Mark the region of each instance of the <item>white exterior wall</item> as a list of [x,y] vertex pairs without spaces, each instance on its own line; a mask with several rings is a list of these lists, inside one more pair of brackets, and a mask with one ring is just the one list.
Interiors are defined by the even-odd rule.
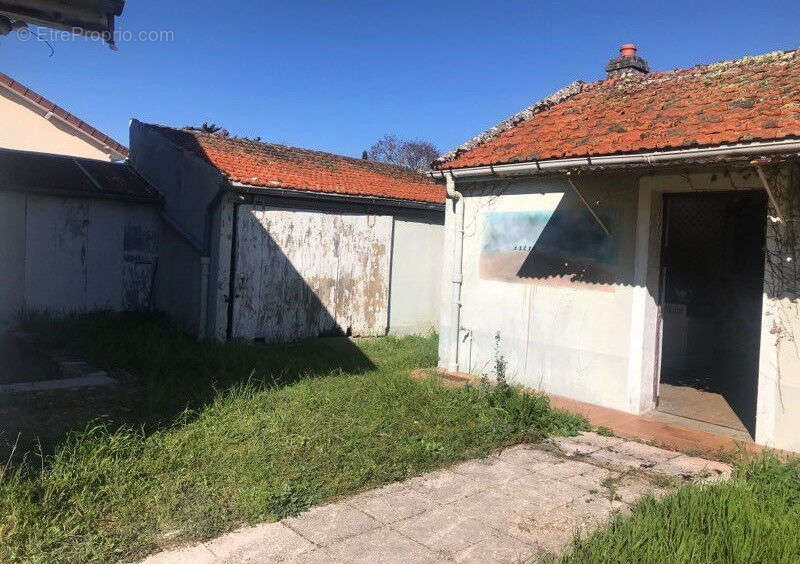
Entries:
[[[459,371],[493,376],[495,334],[500,333],[501,352],[508,362],[507,377],[512,382],[608,407],[632,411],[634,398],[629,391],[627,377],[632,289],[629,283],[632,271],[632,251],[635,229],[635,198],[631,180],[617,177],[607,182],[577,180],[589,200],[603,198],[605,205],[618,211],[613,235],[617,238],[618,260],[613,284],[582,282],[571,283],[552,277],[511,281],[482,278],[479,262],[484,239],[484,220],[486,212],[573,209],[579,205],[562,177],[541,178],[495,182],[469,187],[456,186],[464,193],[465,208],[463,275],[459,364]],[[441,288],[440,365],[446,366],[451,344],[450,302],[452,289],[453,239],[453,204],[448,202],[446,214],[447,235]]]
[[[547,280],[512,282],[481,279],[478,262],[483,240],[482,214],[494,210],[554,209],[561,193],[569,193],[565,183],[556,177],[538,177],[515,181],[457,184],[456,188],[463,193],[466,208],[459,364],[459,371],[492,375],[494,333],[501,332],[501,352],[508,361],[508,377],[515,382],[582,401],[638,414],[654,408],[658,376],[658,302],[663,194],[701,190],[762,190],[762,185],[753,169],[733,170],[722,167],[709,167],[702,171],[683,170],[659,173],[576,177],[576,183],[591,204],[620,210],[613,235],[620,238],[618,280],[610,289],[579,283],[558,286]],[[800,300],[780,283],[769,267],[765,271],[755,442],[780,449],[800,451],[800,336]],[[440,365],[446,369],[451,345],[451,306],[454,241],[454,204],[448,200],[441,291]],[[785,198],[782,212],[796,223],[800,173],[789,182],[795,198]],[[800,259],[800,248],[780,250],[792,259],[781,276],[797,276],[789,267]],[[775,230],[767,230],[767,252],[776,250]]]
[[9,260],[3,263],[1,310],[6,322],[12,321],[14,313],[22,309],[63,313],[102,309],[119,310],[146,307],[150,297],[152,276],[157,254],[156,212],[155,207],[131,203],[0,192],[0,208],[8,221],[1,222],[0,256]]
[[444,238],[444,230],[441,220],[437,222],[394,217],[389,317],[389,333],[401,335],[419,333],[426,333],[438,330],[440,298],[440,275]]

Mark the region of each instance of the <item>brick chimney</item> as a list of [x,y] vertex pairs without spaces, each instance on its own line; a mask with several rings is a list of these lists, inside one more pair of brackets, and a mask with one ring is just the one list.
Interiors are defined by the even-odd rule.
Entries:
[[633,77],[645,76],[649,72],[649,67],[647,61],[637,55],[637,48],[635,44],[629,43],[621,46],[619,56],[610,60],[605,68],[608,78]]

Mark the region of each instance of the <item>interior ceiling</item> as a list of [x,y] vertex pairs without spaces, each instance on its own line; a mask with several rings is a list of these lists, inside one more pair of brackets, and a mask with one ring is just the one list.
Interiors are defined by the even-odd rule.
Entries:
[[28,24],[70,31],[77,30],[81,33],[102,33],[108,43],[113,46],[115,18],[122,14],[124,7],[124,0],[73,0],[68,2],[63,0],[0,0],[0,35],[5,35],[16,29],[25,28]]

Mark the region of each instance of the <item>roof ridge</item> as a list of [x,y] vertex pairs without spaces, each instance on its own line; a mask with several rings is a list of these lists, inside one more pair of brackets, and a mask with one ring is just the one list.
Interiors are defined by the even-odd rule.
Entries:
[[107,147],[123,157],[127,158],[129,154],[128,148],[65,109],[28,87],[20,83],[0,71],[0,85],[8,90],[51,113],[76,130]]
[[468,151],[497,137],[506,131],[544,111],[572,97],[581,92],[587,83],[577,80],[545,97],[520,111],[486,131],[474,137],[436,159],[435,163],[443,163],[453,159],[462,153]]
[[355,164],[369,168],[384,168],[395,172],[399,172],[428,181],[428,177],[421,172],[399,165],[355,157],[319,150],[272,142],[260,141],[244,137],[228,136],[182,127],[174,127],[161,124],[147,124],[148,125],[193,135],[207,137],[211,139],[245,145],[249,144],[258,147],[271,147],[296,151],[318,156],[326,156],[349,161]]

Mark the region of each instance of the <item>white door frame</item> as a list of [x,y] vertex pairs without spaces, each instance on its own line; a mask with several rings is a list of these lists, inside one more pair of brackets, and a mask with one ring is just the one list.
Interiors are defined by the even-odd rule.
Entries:
[[[639,187],[634,268],[628,374],[629,412],[637,414],[655,409],[659,375],[660,321],[658,299],[660,273],[663,212],[663,195],[667,193],[682,193],[700,191],[762,190],[755,171],[727,171],[723,169],[697,173],[668,173],[643,175],[639,180]],[[761,322],[762,328],[760,350],[756,415],[756,442],[767,445],[772,437],[775,417],[764,417],[774,410],[774,387],[768,384],[774,380],[774,344],[769,337],[769,312],[765,293]]]

